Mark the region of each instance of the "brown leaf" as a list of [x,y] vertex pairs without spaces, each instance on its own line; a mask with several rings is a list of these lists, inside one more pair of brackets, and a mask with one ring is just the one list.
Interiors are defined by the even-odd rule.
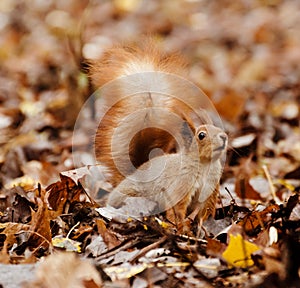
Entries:
[[38,208],[37,212],[32,211],[32,218],[30,228],[31,235],[28,241],[30,246],[35,248],[39,247],[43,247],[45,250],[48,249],[52,239],[50,227],[50,221],[48,209],[48,206],[44,198],[44,192],[42,192],[42,194],[41,198],[37,198]]
[[263,226],[271,220],[271,213],[273,213],[279,211],[279,207],[276,203],[267,207],[262,211],[254,211],[244,217],[244,219],[240,222],[238,224],[243,227],[246,233],[250,235],[257,234]]
[[5,237],[4,247],[7,248],[2,250],[10,249],[13,245],[13,244],[17,243],[16,234],[17,234],[23,231],[28,231],[30,228],[30,226],[26,224],[13,223],[9,222],[10,223],[6,223],[0,224],[0,229],[5,229],[1,232],[0,236],[1,234],[5,235],[6,239]]
[[90,226],[84,223],[82,223],[74,233],[74,236],[73,234],[72,239],[77,240],[82,237],[86,234],[90,234],[93,230],[93,227]]
[[207,240],[207,244],[206,253],[210,256],[217,257],[221,257],[222,253],[225,251],[226,247],[226,245],[215,239],[208,238]]
[[111,249],[119,245],[121,242],[122,241],[118,240],[116,236],[106,228],[105,222],[101,219],[96,219],[97,229],[98,227],[98,233],[102,236],[103,240],[108,247],[108,249]]
[[69,206],[68,205],[76,201],[80,201],[80,194],[85,193],[83,188],[79,185],[80,186],[76,185],[74,181],[70,178],[64,175],[60,175],[61,181],[56,182],[48,186],[46,190],[48,193],[48,201],[52,209],[57,212],[52,215],[54,218],[57,216],[64,213],[68,213]]
[[245,199],[262,200],[262,198],[260,194],[254,189],[250,183],[250,178],[256,174],[256,166],[251,160],[252,157],[250,157],[245,160],[241,160],[241,163],[239,167],[235,169],[235,173],[236,177],[235,182],[235,191],[238,196],[242,199]]
[[262,200],[262,198],[260,194],[253,188],[249,181],[250,180],[249,177],[243,178],[241,178],[242,176],[236,178],[235,191],[239,198],[243,199]]

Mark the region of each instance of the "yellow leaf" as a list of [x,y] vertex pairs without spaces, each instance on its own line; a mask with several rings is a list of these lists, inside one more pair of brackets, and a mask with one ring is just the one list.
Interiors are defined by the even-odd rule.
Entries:
[[16,178],[10,182],[5,185],[5,188],[8,189],[18,186],[19,186],[25,189],[26,190],[33,189],[35,187],[36,183],[36,181],[30,177],[29,177],[25,175],[17,178]]
[[294,190],[295,192],[295,187],[287,181],[284,179],[278,179],[277,182],[278,183],[282,185],[288,189],[293,192]]
[[167,229],[169,227],[168,223],[165,222],[160,220],[159,218],[155,217],[155,219],[162,228]]
[[52,240],[52,245],[55,247],[63,249],[66,251],[72,252],[76,252],[80,253],[81,251],[80,242],[75,241],[68,238],[65,238],[61,236],[55,236]]
[[248,241],[243,239],[241,235],[239,234],[235,236],[231,234],[230,235],[230,239],[229,244],[227,248],[223,253],[222,255],[224,259],[228,262],[229,266],[233,266],[238,267],[245,268],[253,265],[254,263],[251,258],[251,254],[256,251],[260,249],[258,246]]

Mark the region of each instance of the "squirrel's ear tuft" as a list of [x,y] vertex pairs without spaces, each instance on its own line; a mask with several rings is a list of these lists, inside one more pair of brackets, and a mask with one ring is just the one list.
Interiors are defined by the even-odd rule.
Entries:
[[206,111],[205,109],[201,109],[201,108],[196,111],[192,111],[186,115],[184,115],[184,117],[189,123],[193,123],[193,127],[197,127],[204,124],[213,124],[213,122],[209,115]]
[[192,142],[193,142],[194,134],[191,129],[189,125],[186,121],[184,121],[181,128],[181,133],[183,140],[184,147],[187,149],[191,146]]

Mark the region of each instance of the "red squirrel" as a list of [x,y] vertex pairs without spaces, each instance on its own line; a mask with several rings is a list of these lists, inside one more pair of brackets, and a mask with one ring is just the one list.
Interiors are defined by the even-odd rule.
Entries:
[[[155,201],[168,203],[157,203],[161,210],[167,210],[167,219],[175,224],[182,222],[187,215],[188,211],[199,204],[198,218],[213,213],[218,192],[220,176],[222,172],[221,157],[225,154],[227,143],[227,136],[223,130],[213,125],[203,113],[204,109],[203,94],[199,95],[198,90],[189,82],[185,78],[185,62],[179,54],[163,55],[150,40],[140,46],[122,46],[109,49],[100,60],[95,62],[91,67],[91,77],[95,87],[102,87],[103,115],[98,127],[95,139],[95,155],[100,164],[106,167],[109,176],[108,180],[114,188],[109,197],[108,204],[119,207],[126,196],[137,197],[145,197]],[[161,172],[152,179],[145,181],[138,177],[153,177],[153,170],[146,170],[150,167],[161,167],[159,163],[165,163]]]

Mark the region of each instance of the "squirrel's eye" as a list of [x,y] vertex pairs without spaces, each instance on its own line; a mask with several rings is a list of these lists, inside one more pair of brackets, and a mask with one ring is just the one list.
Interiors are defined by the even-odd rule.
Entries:
[[199,140],[203,140],[206,136],[206,132],[203,132],[203,131],[199,133],[198,136]]

